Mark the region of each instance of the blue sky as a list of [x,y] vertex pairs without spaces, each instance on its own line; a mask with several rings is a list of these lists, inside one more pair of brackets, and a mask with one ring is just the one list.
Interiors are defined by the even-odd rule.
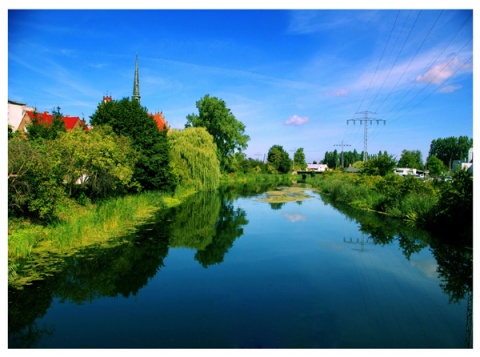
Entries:
[[399,159],[403,149],[421,151],[425,161],[432,140],[452,136],[473,136],[473,10],[436,10],[418,8],[414,9],[356,10],[96,10],[8,10],[8,99],[26,103],[42,111],[60,106],[62,113],[89,119],[104,95],[119,99],[132,96],[135,57],[138,53],[141,102],[150,112],[162,111],[171,127],[184,128],[187,114],[198,113],[195,103],[206,94],[223,99],[236,118],[245,124],[250,139],[246,153],[248,157],[262,159],[272,145],[281,145],[292,155],[294,149],[303,148],[308,162],[323,160],[326,151],[341,150],[340,144],[349,144],[344,149],[362,151],[364,146],[364,124],[347,120],[364,118],[363,111],[376,112],[368,117],[385,120],[386,124],[374,122],[368,125],[368,153],[386,151]]

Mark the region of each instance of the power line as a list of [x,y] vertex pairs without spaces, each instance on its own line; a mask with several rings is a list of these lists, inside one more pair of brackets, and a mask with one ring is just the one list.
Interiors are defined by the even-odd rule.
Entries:
[[363,98],[361,103],[357,111],[361,108],[366,97],[370,89],[374,79],[376,75],[380,64],[382,60],[389,42],[399,16],[400,12],[400,10],[399,10],[395,19],[394,23],[392,27],[387,41],[381,55],[376,67],[374,74],[366,91]]
[[403,43],[401,48],[397,55],[397,56],[382,84],[378,92],[380,92],[383,88],[385,84],[396,64],[407,42],[410,37],[415,26],[418,20],[419,14],[420,16],[421,10],[417,15],[417,17],[415,18],[413,26],[411,27],[409,32],[404,42]]

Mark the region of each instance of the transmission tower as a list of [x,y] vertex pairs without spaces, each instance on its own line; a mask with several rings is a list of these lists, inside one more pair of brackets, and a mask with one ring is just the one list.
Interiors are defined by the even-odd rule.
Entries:
[[346,146],[352,146],[349,144],[344,144],[342,139],[342,141],[341,144],[336,144],[333,146],[341,146],[342,163],[341,164],[343,169],[344,165],[344,156],[343,147]]
[[351,120],[354,124],[358,121],[359,121],[361,125],[363,121],[364,127],[364,149],[363,162],[367,161],[368,153],[367,155],[368,134],[368,123],[369,121],[371,125],[373,121],[376,121],[378,126],[379,121],[380,123],[382,120],[385,126],[386,122],[384,119],[369,118],[367,114],[376,114],[375,112],[365,111],[361,112],[357,112],[356,114],[364,114],[363,118],[347,119],[347,126]]

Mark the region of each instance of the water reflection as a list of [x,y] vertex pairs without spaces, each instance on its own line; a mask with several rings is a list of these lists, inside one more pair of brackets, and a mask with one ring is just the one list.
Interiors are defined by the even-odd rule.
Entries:
[[[161,270],[170,250],[179,247],[197,250],[193,258],[204,268],[223,262],[235,241],[243,235],[245,226],[249,224],[246,211],[234,205],[236,198],[258,196],[266,190],[268,185],[257,184],[225,187],[217,193],[204,193],[193,196],[183,204],[167,211],[160,211],[151,222],[140,227],[136,233],[121,238],[124,244],[111,248],[90,248],[72,257],[65,258],[64,268],[58,273],[21,290],[9,289],[9,347],[31,347],[53,332],[47,328],[39,328],[36,323],[37,319],[45,316],[54,299],[80,304],[103,297],[134,296]],[[426,232],[417,230],[403,222],[374,214],[337,206],[327,202],[345,215],[346,219],[357,222],[360,228],[358,237],[345,237],[343,242],[362,252],[368,251],[373,245],[388,245],[397,240],[405,258],[409,261],[413,254],[429,246],[437,262],[437,271],[442,289],[454,303],[465,299],[469,302],[467,306],[466,346],[471,346],[471,331],[472,269],[473,253],[471,249],[449,245],[434,239]],[[287,212],[283,216],[291,222],[304,221],[306,217],[297,213]],[[431,267],[423,267],[427,271],[431,274]]]

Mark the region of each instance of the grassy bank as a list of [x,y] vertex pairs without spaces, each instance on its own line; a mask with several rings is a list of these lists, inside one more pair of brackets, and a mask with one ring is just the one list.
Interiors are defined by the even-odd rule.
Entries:
[[73,254],[83,248],[95,244],[110,246],[122,243],[117,238],[135,230],[136,226],[145,222],[158,210],[174,206],[180,204],[184,198],[195,192],[191,190],[178,189],[173,196],[157,192],[149,192],[110,199],[97,204],[88,203],[84,205],[80,205],[70,200],[66,201],[60,208],[58,214],[59,218],[56,222],[46,225],[42,225],[19,219],[9,219],[8,240],[9,284],[14,285],[22,285],[34,277],[20,277],[17,273],[17,269],[26,265],[35,264],[39,265],[48,261],[53,264],[49,257],[59,257]]
[[392,174],[384,177],[333,172],[307,179],[308,183],[317,188],[324,194],[328,194],[333,201],[348,205],[354,208],[378,212],[392,217],[399,218],[421,224],[425,223],[432,219],[440,198],[440,191],[432,181],[425,182],[414,177],[403,177]]

